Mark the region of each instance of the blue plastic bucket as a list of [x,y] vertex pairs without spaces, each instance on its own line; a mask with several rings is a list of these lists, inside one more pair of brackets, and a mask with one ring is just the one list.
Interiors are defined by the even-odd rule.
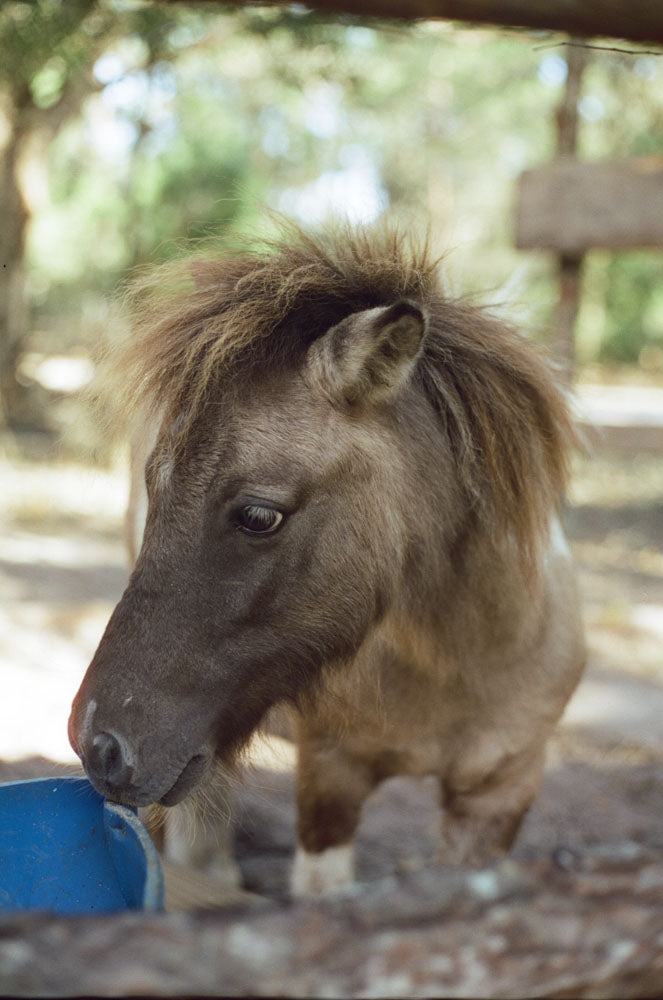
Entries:
[[12,782],[0,785],[0,910],[43,910],[62,914],[105,913],[127,910],[157,911],[163,908],[163,878],[157,853],[143,825],[131,809],[104,800],[85,778],[58,777]]

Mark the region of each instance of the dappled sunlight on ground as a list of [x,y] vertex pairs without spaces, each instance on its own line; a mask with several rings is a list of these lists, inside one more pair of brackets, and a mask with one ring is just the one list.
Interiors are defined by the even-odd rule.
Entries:
[[3,683],[0,704],[0,758],[11,759],[40,754],[63,762],[76,759],[67,741],[66,725],[71,702],[127,577],[126,559],[122,544],[122,519],[127,493],[126,476],[62,464],[49,465],[5,460],[1,465],[0,524],[0,675]]
[[578,462],[570,495],[570,507],[567,520],[581,581],[583,603],[592,665],[609,672],[633,675],[663,684],[663,456],[635,452],[625,455],[596,454]]

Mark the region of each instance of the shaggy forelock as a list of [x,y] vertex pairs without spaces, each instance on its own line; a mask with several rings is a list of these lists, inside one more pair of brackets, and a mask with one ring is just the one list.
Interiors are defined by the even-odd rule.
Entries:
[[124,408],[153,407],[194,417],[221,377],[231,377],[244,370],[296,364],[312,341],[351,313],[410,297],[424,305],[437,288],[437,264],[426,243],[420,248],[388,228],[376,231],[342,229],[317,239],[291,225],[283,225],[280,239],[254,246],[231,243],[207,254],[148,271],[133,282],[127,295],[132,316],[132,339],[114,360]]
[[258,245],[234,244],[148,272],[134,282],[128,295],[133,317],[133,339],[111,360],[122,409],[178,417],[177,446],[183,447],[192,422],[223,385],[235,384],[245,374],[301,365],[310,343],[352,313],[406,299],[419,304],[427,318],[427,333],[416,376],[417,385],[438,411],[443,432],[448,436],[468,501],[480,516],[512,531],[527,558],[533,554],[536,542],[563,490],[567,468],[567,446],[575,440],[565,401],[539,351],[520,334],[476,306],[448,298],[443,291],[438,260],[426,239],[420,243],[392,229],[341,228],[318,237],[309,235],[286,223],[278,239]]

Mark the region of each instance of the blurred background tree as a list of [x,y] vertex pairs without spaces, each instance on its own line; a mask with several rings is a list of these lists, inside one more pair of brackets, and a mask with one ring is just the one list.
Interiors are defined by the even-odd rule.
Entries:
[[[0,420],[18,424],[23,416],[21,385],[16,379],[17,365],[31,331],[31,297],[25,274],[25,253],[27,234],[34,208],[26,188],[39,186],[40,161],[46,156],[49,145],[68,121],[80,114],[87,97],[100,87],[92,72],[96,59],[112,42],[130,32],[140,36],[148,60],[157,60],[174,17],[168,12],[140,8],[123,13],[119,5],[84,0],[11,0],[0,7],[0,217],[3,221],[0,232]],[[56,256],[59,251],[57,244],[51,248]]]
[[[429,224],[441,250],[448,249],[447,278],[454,292],[480,293],[495,304],[507,303],[520,323],[543,331],[552,319],[557,296],[553,256],[515,252],[511,238],[514,183],[521,170],[551,160],[555,151],[555,115],[567,69],[558,36],[463,28],[443,22],[405,26],[318,15],[301,6],[232,8],[126,0],[10,0],[0,10],[0,177],[2,284],[0,291],[0,384],[5,418],[12,427],[65,429],[71,446],[88,434],[79,405],[67,390],[85,379],[97,346],[112,342],[122,324],[111,306],[115,289],[136,266],[180,253],[190,242],[262,226],[265,204],[314,227],[335,213],[368,223],[386,212],[417,228]],[[663,371],[663,308],[660,254],[588,254],[576,349],[581,361],[638,365],[653,375]],[[663,145],[663,60],[650,55],[592,51],[580,105],[580,155],[595,159],[658,153]]]

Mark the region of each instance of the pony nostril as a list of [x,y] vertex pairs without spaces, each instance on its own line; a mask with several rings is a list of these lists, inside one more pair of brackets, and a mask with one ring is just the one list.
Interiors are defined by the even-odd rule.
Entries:
[[109,732],[102,732],[94,737],[87,764],[90,769],[107,784],[120,788],[128,786],[131,782],[134,770],[127,758],[128,754],[126,747],[115,735]]

